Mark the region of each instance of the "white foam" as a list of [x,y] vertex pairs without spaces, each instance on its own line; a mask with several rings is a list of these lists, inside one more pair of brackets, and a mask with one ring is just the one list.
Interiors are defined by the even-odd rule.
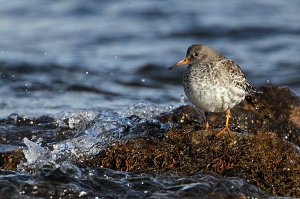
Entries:
[[173,105],[167,106],[158,106],[152,103],[147,102],[143,101],[138,101],[140,102],[137,102],[125,109],[118,112],[119,113],[124,116],[127,117],[134,115],[138,116],[139,117],[147,119],[151,119],[160,114],[164,112],[167,112],[177,107]]
[[[24,138],[24,142],[28,148],[23,150],[27,162],[22,163],[22,167],[39,168],[45,165],[57,167],[60,165],[82,161],[97,154],[109,144],[115,141],[127,139],[137,136],[145,135],[150,132],[147,127],[148,121],[155,125],[160,129],[162,125],[158,121],[152,118],[164,112],[169,111],[174,108],[173,106],[163,107],[158,107],[150,103],[143,102],[139,102],[121,111],[115,112],[117,111],[80,111],[64,113],[57,116],[57,122],[59,126],[66,127],[73,129],[75,137],[61,141],[52,145],[52,151],[46,147],[43,147],[39,144]],[[135,119],[131,119],[127,117],[135,115],[141,118]]]
[[48,149],[41,146],[40,145],[40,144],[33,142],[29,140],[25,137],[23,140],[27,147],[27,149],[23,149],[23,152],[27,161],[27,162],[19,164],[18,167],[19,170],[23,170],[25,168],[40,168],[46,165],[53,166],[55,165],[55,161],[52,158],[51,152]]

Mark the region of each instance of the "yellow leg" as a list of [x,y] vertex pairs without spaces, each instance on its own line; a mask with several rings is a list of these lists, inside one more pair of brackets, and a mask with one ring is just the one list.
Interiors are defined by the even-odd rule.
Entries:
[[208,112],[205,112],[205,129],[207,130],[209,128],[208,119]]
[[225,126],[221,131],[217,133],[217,137],[218,136],[222,134],[226,131],[229,135],[231,138],[230,130],[228,126],[229,124],[230,113],[230,109],[227,109],[226,112],[226,121]]

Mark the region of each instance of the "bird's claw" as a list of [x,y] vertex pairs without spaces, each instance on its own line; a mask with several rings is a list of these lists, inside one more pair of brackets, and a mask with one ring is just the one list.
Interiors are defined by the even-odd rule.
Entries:
[[224,127],[221,131],[216,134],[216,136],[220,136],[221,135],[225,132],[227,132],[230,138],[231,136],[232,138],[232,133],[228,127]]

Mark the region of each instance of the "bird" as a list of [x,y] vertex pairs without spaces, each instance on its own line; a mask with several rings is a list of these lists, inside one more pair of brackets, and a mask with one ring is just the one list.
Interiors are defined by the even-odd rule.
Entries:
[[208,118],[208,112],[226,112],[226,118],[225,127],[218,132],[217,135],[218,136],[226,132],[231,136],[231,132],[229,128],[229,119],[231,115],[230,109],[237,105],[248,96],[250,96],[254,93],[258,92],[250,83],[246,78],[239,65],[235,62],[227,58],[206,45],[202,44],[193,44],[187,50],[186,57],[170,67],[170,70],[183,65],[187,65],[183,75],[183,85],[186,96],[190,100],[192,104],[204,111],[205,115],[205,128],[209,129]]

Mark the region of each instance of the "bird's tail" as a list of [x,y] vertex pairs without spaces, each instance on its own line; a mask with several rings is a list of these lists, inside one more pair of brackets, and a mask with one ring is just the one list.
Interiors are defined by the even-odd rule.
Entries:
[[255,98],[254,95],[257,94],[262,94],[263,92],[259,90],[254,87],[248,82],[247,86],[246,87],[246,93],[247,93],[245,98],[248,103],[254,105],[256,104],[256,100],[253,98]]
[[245,90],[246,90],[247,95],[251,95],[256,93],[259,94],[263,93],[263,92],[257,89],[248,82],[247,82]]

